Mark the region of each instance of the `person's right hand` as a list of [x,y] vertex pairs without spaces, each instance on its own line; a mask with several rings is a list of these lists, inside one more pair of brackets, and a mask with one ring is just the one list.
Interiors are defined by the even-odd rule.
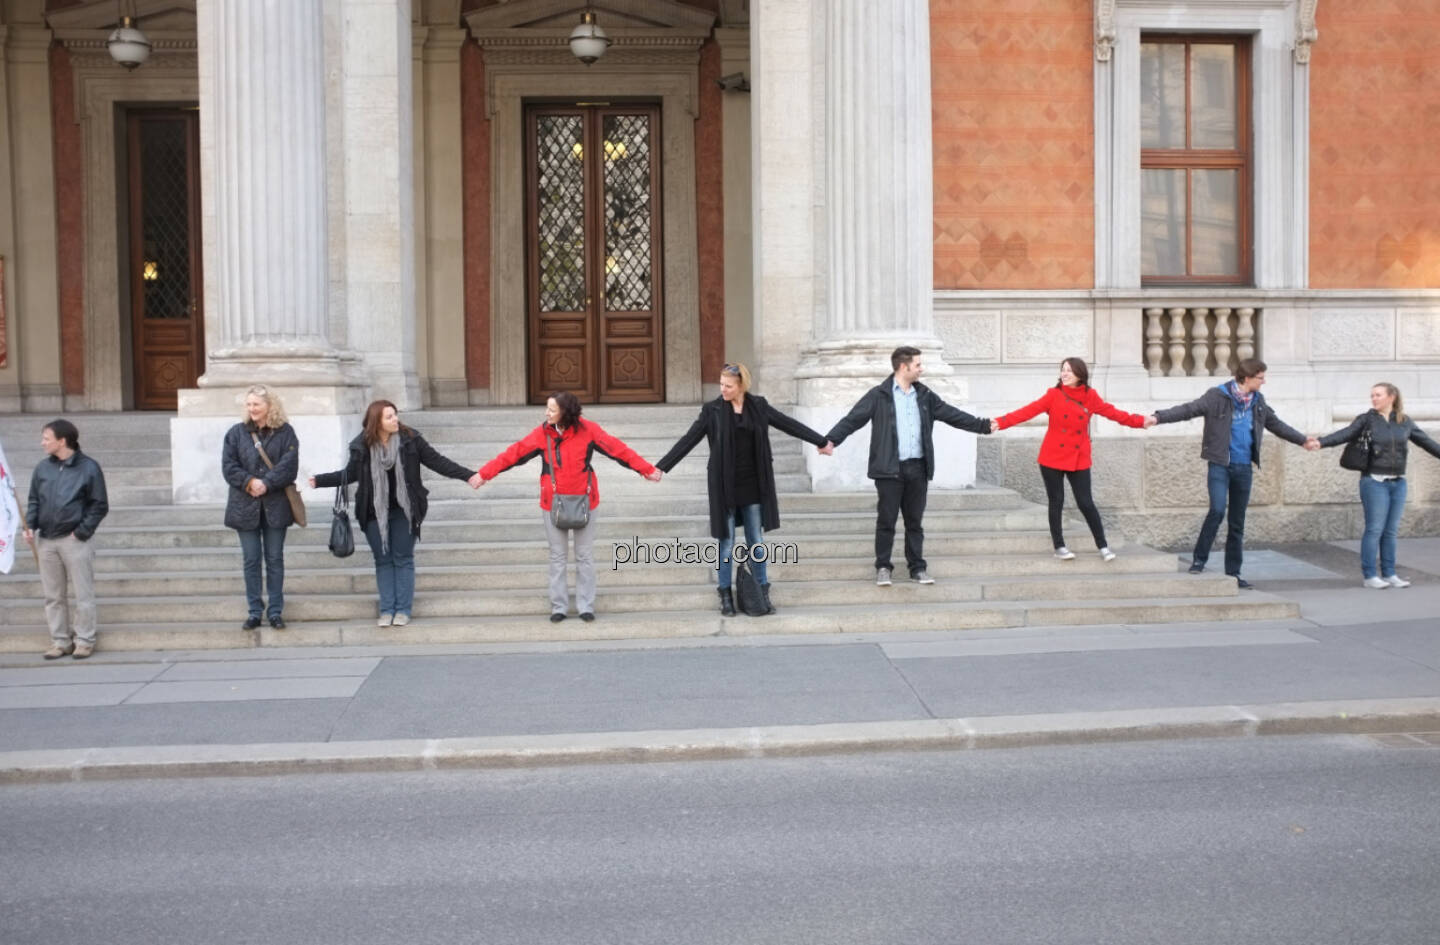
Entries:
[[1145,416],[1143,428],[1148,429],[1153,427],[1159,422],[1154,414]]
[[26,528],[23,533],[24,538],[27,543],[33,545],[34,541],[34,533],[32,529]]

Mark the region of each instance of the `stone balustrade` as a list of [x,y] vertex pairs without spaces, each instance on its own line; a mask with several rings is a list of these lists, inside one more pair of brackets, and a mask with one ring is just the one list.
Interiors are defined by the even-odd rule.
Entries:
[[1241,360],[1257,356],[1256,340],[1261,310],[1254,307],[1155,306],[1144,308],[1144,362],[1149,374],[1154,377],[1229,376]]

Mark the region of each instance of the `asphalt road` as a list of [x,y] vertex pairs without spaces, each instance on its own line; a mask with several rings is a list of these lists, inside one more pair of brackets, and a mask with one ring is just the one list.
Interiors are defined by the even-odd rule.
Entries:
[[1394,747],[1364,736],[1139,743],[1017,750],[420,774],[112,782],[0,787],[0,943],[277,943],[665,943],[1015,943],[1431,945],[1440,940],[1440,747]]

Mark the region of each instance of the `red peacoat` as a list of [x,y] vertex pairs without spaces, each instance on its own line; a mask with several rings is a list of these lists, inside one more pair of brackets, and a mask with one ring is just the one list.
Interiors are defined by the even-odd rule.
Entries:
[[1043,412],[1049,414],[1049,425],[1038,454],[1038,463],[1043,466],[1066,471],[1090,469],[1091,463],[1091,444],[1088,427],[1091,414],[1098,414],[1122,425],[1138,428],[1144,425],[1144,416],[1122,411],[1104,401],[1093,388],[1087,386],[1071,388],[1052,387],[1039,399],[1026,406],[997,418],[998,426],[1002,430],[1028,420]]

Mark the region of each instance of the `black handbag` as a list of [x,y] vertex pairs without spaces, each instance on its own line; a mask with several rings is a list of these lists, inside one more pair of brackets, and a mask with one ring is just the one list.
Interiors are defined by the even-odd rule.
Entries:
[[341,484],[337,489],[332,510],[333,514],[328,549],[337,557],[344,558],[351,556],[356,551],[349,511],[349,502],[344,469],[341,473]]
[[587,492],[579,495],[563,495],[558,493],[558,485],[555,477],[553,456],[550,452],[551,444],[546,434],[547,457],[552,485],[552,506],[550,510],[551,521],[555,528],[563,530],[582,529],[589,524],[590,510],[589,480],[587,475]]
[[753,572],[749,561],[736,561],[734,579],[735,603],[738,610],[748,616],[756,617],[765,615],[769,613],[761,587]]
[[1372,440],[1369,420],[1358,435],[1346,443],[1339,460],[1339,464],[1343,468],[1364,473],[1368,472],[1371,462]]

